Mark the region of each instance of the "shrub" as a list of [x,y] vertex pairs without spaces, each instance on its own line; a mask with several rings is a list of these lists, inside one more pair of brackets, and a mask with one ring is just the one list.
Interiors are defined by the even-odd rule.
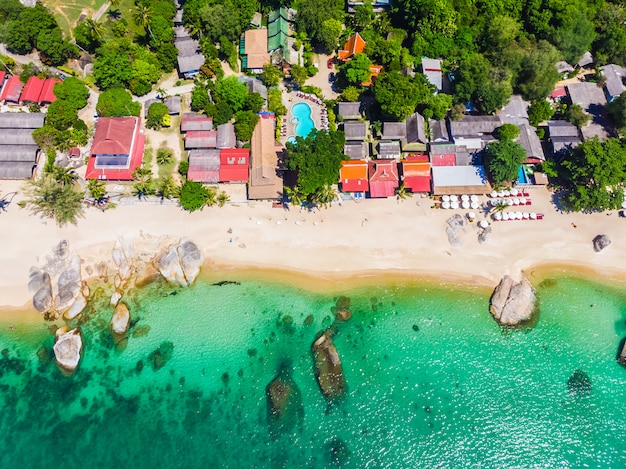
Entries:
[[179,201],[182,208],[191,212],[203,209],[207,202],[210,196],[208,188],[207,189],[201,182],[185,181],[180,190],[180,196]]
[[151,129],[158,130],[162,127],[163,123],[163,119],[165,115],[168,115],[168,110],[167,106],[162,103],[156,102],[151,104],[148,110],[146,118],[146,127]]

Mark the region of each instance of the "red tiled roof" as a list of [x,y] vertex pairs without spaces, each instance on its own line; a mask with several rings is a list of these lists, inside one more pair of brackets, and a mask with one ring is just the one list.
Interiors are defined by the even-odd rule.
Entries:
[[208,183],[211,184],[219,182],[219,178],[220,172],[215,170],[209,170],[199,164],[198,166],[190,166],[188,170],[187,176],[188,180],[198,182]]
[[220,152],[220,160],[219,181],[224,182],[246,182],[249,178],[249,162],[250,148],[241,148],[239,149],[222,149]]
[[418,193],[422,192],[426,193],[431,191],[431,176],[429,175],[427,176],[413,176],[405,177],[403,182],[404,182],[406,188],[410,190],[414,193]]
[[21,102],[27,101],[30,102],[39,103],[39,97],[45,82],[46,81],[36,76],[31,76],[28,80],[22,92],[20,99]]
[[383,67],[379,65],[370,65],[370,70],[371,74],[369,80],[360,84],[363,86],[370,86],[382,71]]
[[125,155],[130,154],[134,136],[138,121],[138,117],[115,117],[109,118],[101,117],[96,124],[94,137],[91,152],[92,155]]
[[342,192],[366,192],[369,190],[368,173],[368,169],[367,162],[360,160],[353,160],[349,161],[343,161],[340,170],[340,175],[339,180]]
[[193,131],[206,130],[212,130],[213,126],[213,119],[204,115],[192,113],[184,113],[181,122],[181,132]]
[[365,40],[361,37],[359,33],[357,32],[349,38],[347,42],[344,45],[343,49],[338,52],[338,58],[344,61],[349,59],[356,54],[363,53],[365,49],[366,44]]
[[217,144],[217,131],[213,130],[206,131],[188,131],[185,135],[185,149],[200,148],[216,148]]
[[555,89],[554,89],[551,94],[551,97],[554,98],[564,97],[567,96],[567,93],[564,87],[560,87]]
[[54,93],[54,86],[58,83],[63,82],[59,79],[53,78],[48,78],[45,82],[41,91],[39,98],[39,104],[48,104],[53,102],[57,99]]
[[432,166],[456,166],[456,157],[454,153],[450,154],[431,154],[431,162]]
[[395,160],[384,161],[380,161],[370,162],[369,169],[369,184],[370,188],[369,192],[371,197],[389,197],[395,195],[395,190],[399,185],[399,180],[397,168],[397,164]]
[[0,91],[1,89],[5,78],[6,72],[2,71],[0,71]]
[[141,165],[144,151],[146,136],[138,133],[138,125],[137,127],[137,134],[135,143],[128,168],[95,168],[94,166],[96,158],[94,156],[90,156],[85,176],[85,179],[123,180],[131,180],[133,179],[132,175],[136,168]]
[[19,102],[20,97],[23,86],[20,80],[19,76],[13,75],[7,81],[4,87],[0,96],[0,101]]

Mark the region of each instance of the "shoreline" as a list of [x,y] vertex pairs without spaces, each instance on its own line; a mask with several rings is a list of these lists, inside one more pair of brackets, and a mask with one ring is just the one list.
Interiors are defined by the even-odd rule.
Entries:
[[[103,262],[114,270],[111,251],[116,239],[133,241],[136,254],[145,259],[153,256],[155,242],[186,237],[197,244],[205,257],[202,278],[215,274],[223,278],[229,274],[262,280],[271,279],[315,291],[333,291],[377,283],[425,283],[491,291],[505,274],[517,277],[524,271],[534,285],[555,272],[583,277],[595,282],[623,287],[626,283],[626,247],[623,240],[625,222],[614,213],[598,214],[560,213],[552,206],[552,194],[544,188],[532,188],[533,210],[546,215],[542,221],[494,222],[488,241],[479,244],[477,223],[467,223],[462,234],[463,246],[451,247],[445,232],[447,219],[459,211],[433,209],[433,200],[417,196],[403,201],[392,199],[373,199],[358,203],[347,201],[322,210],[276,209],[268,202],[233,203],[221,208],[212,207],[199,212],[188,213],[173,205],[132,201],[105,212],[87,210],[76,226],[59,227],[49,220],[36,217],[13,204],[2,216],[7,229],[0,233],[2,270],[0,274],[0,308],[5,312],[29,310],[32,296],[27,289],[30,267],[41,265],[50,251],[62,240],[67,240],[71,250],[82,258],[83,271]],[[614,242],[604,252],[594,253],[591,240],[598,234],[607,234]],[[487,213],[479,212],[477,220],[487,219]]]

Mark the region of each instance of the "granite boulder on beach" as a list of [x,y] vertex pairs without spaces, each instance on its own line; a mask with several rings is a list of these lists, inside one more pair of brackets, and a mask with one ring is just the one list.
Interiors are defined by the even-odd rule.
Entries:
[[536,295],[532,286],[525,276],[517,283],[512,277],[505,275],[495,289],[491,297],[490,304],[490,312],[500,325],[510,326],[514,326],[526,321],[530,320],[535,310]]
[[181,239],[176,245],[170,245],[166,252],[157,260],[156,266],[161,274],[169,283],[183,287],[191,285],[195,280],[199,274],[204,258],[200,250],[196,244],[187,239]]

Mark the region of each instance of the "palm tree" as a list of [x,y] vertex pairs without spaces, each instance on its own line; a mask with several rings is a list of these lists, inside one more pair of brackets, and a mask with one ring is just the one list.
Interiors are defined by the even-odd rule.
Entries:
[[331,185],[326,184],[319,190],[314,194],[314,200],[322,206],[325,207],[330,206],[337,197],[337,193]]
[[166,198],[169,199],[176,195],[177,190],[177,186],[172,176],[168,175],[162,178],[159,183],[158,189],[158,193],[161,197],[161,201]]
[[141,196],[151,194],[153,190],[152,185],[153,181],[151,168],[140,166],[134,171],[132,176],[135,181],[133,188],[137,196],[141,199]]
[[154,41],[155,39],[150,27],[150,21],[152,17],[152,11],[150,7],[143,4],[139,3],[133,13],[133,19],[136,24],[140,26],[145,30],[149,31],[150,35]]
[[104,27],[102,23],[91,18],[84,19],[84,23],[87,27],[89,36],[92,41],[99,41],[103,38],[104,34]]
[[163,88],[159,87],[156,91],[157,95],[157,97],[163,101],[167,96],[167,91]]
[[223,207],[230,199],[230,197],[223,191],[222,191],[218,194],[217,199],[217,203],[219,207]]
[[104,182],[97,179],[89,179],[87,183],[87,188],[91,195],[95,199],[100,199],[106,195],[106,188]]
[[171,162],[173,158],[173,152],[168,148],[159,148],[157,151],[156,160],[157,158],[157,163],[158,165],[162,165],[167,164]]
[[208,186],[207,189],[205,203],[208,206],[212,206],[216,205],[217,201],[217,189],[212,186]]
[[58,166],[54,166],[53,171],[53,176],[56,181],[60,183],[64,186],[70,186],[74,184],[78,178],[78,176],[72,168],[63,168]]
[[71,223],[75,225],[78,218],[83,216],[83,206],[82,204],[83,194],[79,192],[71,185],[65,186],[60,184],[52,177],[45,175],[37,180],[32,180],[28,182],[24,190],[25,199],[19,202],[18,205],[23,208],[29,208],[33,213],[49,218],[53,218],[61,226]]
[[290,187],[285,185],[284,190],[284,194],[291,203],[295,206],[301,206],[304,200],[304,196],[298,186]]
[[404,200],[408,197],[412,197],[412,193],[408,191],[404,182],[396,189],[396,194],[398,199],[400,200]]

